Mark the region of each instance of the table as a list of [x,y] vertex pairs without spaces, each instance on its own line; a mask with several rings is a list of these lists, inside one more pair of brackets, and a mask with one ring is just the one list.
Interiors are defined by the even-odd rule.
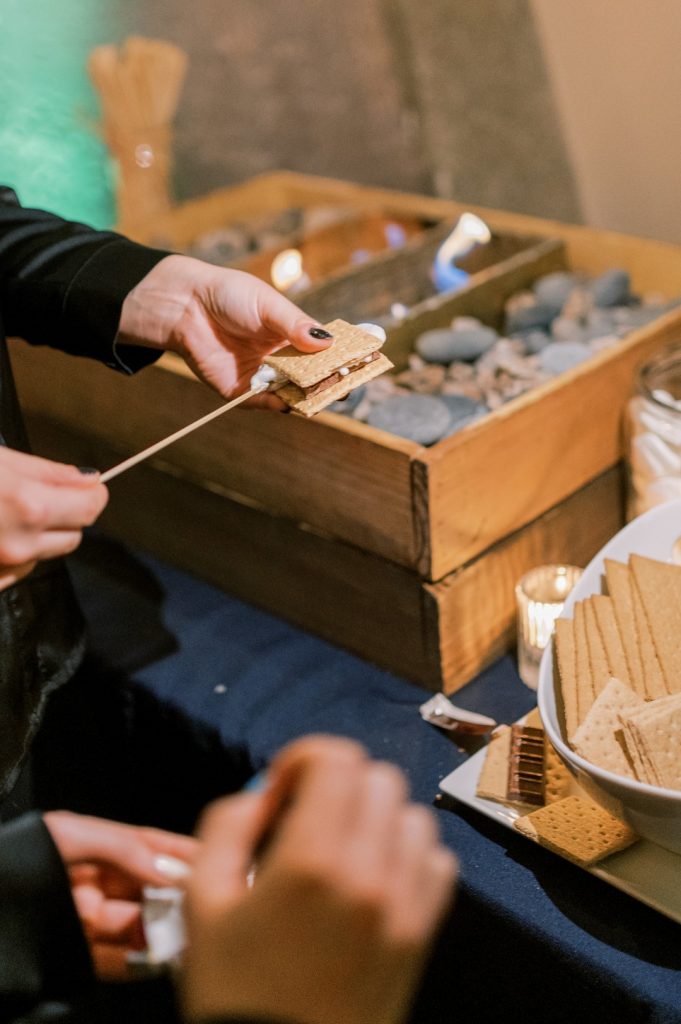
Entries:
[[[418,711],[424,691],[276,618],[239,601],[148,556],[93,535],[72,563],[75,581],[90,624],[93,646],[99,655],[129,673],[159,700],[172,703],[194,721],[217,723],[225,743],[245,743],[255,767],[265,763],[286,742],[305,733],[323,731],[349,735],[363,742],[373,755],[395,762],[407,773],[414,798],[432,804],[440,780],[466,758],[447,734],[421,721]],[[442,836],[460,858],[461,882],[455,911],[443,929],[414,1012],[414,1020],[428,1024],[470,1020],[480,1024],[518,1021],[677,1024],[681,1021],[681,927],[577,868],[470,810],[453,805],[437,810]],[[456,702],[509,723],[528,711],[535,697],[520,681],[510,658],[503,658],[456,695]]]

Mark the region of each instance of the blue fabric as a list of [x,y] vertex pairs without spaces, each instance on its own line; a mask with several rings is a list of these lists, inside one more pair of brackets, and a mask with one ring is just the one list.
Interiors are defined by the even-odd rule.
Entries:
[[[254,769],[266,763],[284,743],[307,732],[322,731],[349,735],[363,742],[373,755],[393,761],[407,772],[415,799],[432,804],[440,780],[467,757],[446,734],[422,722],[417,708],[427,695],[417,687],[145,555],[127,552],[97,537],[88,541],[73,565],[75,581],[91,627],[93,645],[99,656],[130,673],[139,685],[197,722],[217,726],[226,745],[246,745]],[[455,912],[446,923],[415,1011],[415,1019],[433,1024],[470,1018],[478,1024],[488,1021],[642,1022],[677,1024],[681,1021],[681,927],[609,886],[470,810],[452,805],[438,812],[442,836],[460,858],[461,884]],[[511,659],[503,658],[457,694],[456,702],[509,723],[531,708],[534,696],[520,682]]]

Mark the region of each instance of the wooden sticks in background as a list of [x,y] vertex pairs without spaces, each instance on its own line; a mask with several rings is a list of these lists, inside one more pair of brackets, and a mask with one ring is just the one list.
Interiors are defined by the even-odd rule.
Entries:
[[168,42],[132,36],[119,48],[113,45],[99,46],[92,51],[88,63],[89,74],[100,96],[104,136],[119,169],[116,193],[119,228],[134,235],[134,226],[167,210],[171,204],[170,174],[172,147],[172,123],[177,107],[187,67],[187,55],[183,50]]

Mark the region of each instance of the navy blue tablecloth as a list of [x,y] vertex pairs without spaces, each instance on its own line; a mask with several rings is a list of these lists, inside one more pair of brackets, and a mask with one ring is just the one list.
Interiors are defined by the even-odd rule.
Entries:
[[[375,756],[395,762],[407,773],[415,799],[432,804],[441,779],[466,758],[448,735],[421,721],[417,708],[427,695],[419,688],[143,554],[128,551],[102,537],[92,537],[73,561],[73,574],[91,629],[93,647],[99,656],[132,676],[139,686],[192,721],[218,726],[224,744],[245,747],[253,769],[267,762],[279,748],[294,737],[323,730],[358,738]],[[470,810],[453,804],[437,810],[442,836],[460,857],[461,881],[457,904],[441,935],[415,1011],[415,1019],[432,1024],[457,1021],[618,1022],[681,1023],[681,927],[604,883]],[[505,657],[456,694],[457,702],[508,723],[531,708],[534,695],[521,684],[511,660]]]

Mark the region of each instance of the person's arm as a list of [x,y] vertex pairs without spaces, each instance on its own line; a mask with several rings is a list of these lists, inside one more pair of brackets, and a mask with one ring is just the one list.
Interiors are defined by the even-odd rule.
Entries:
[[[22,209],[13,191],[0,188],[0,308],[7,332],[37,344],[48,344],[73,354],[95,357],[111,367],[130,373],[154,361],[164,350],[179,354],[199,378],[227,397],[243,392],[265,355],[288,343],[306,353],[323,349],[331,343],[331,334],[272,287],[252,275],[138,245],[113,232],[98,231],[39,210]],[[283,409],[285,405],[273,395],[263,394],[250,401],[254,405]]]
[[18,335],[34,344],[46,344],[76,355],[93,357],[118,370],[129,373],[154,361],[159,355],[147,349],[118,347],[115,343],[123,303],[126,296],[168,253],[134,243],[111,231],[98,231],[79,223],[70,222],[45,211],[23,208],[11,188],[0,188],[0,305],[6,333]]
[[47,997],[54,1001],[69,1000],[73,994],[88,986],[93,979],[90,955],[71,894],[69,879],[62,860],[40,816],[31,813],[0,827],[0,1021],[11,1021],[36,1007]]

